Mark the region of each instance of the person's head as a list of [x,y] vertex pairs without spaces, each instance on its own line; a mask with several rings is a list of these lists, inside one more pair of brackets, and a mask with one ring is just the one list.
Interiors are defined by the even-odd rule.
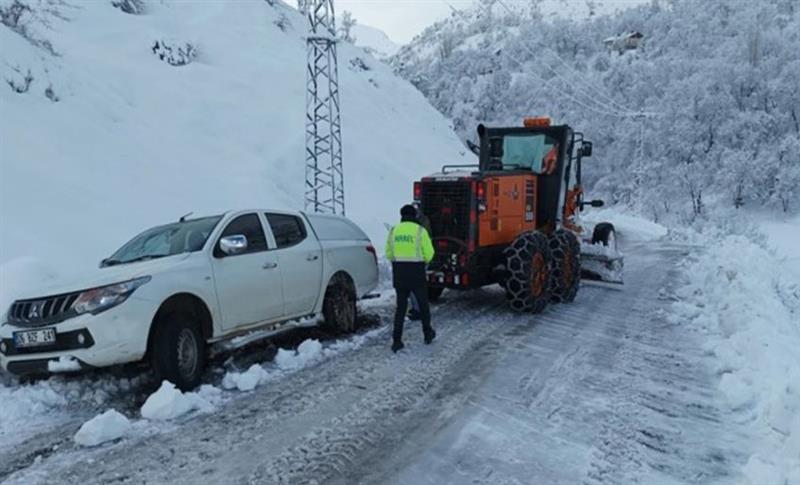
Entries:
[[417,216],[417,211],[413,205],[404,205],[400,211],[401,219],[405,221],[408,220],[416,220]]

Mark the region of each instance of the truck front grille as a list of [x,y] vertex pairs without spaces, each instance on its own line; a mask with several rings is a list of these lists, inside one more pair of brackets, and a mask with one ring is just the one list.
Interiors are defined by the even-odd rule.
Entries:
[[422,183],[421,206],[422,211],[430,220],[432,236],[436,238],[448,237],[457,239],[461,241],[467,241],[469,236],[471,200],[472,194],[470,181],[450,181],[444,182],[432,181]]
[[81,292],[72,292],[74,293],[61,294],[38,299],[20,300],[14,302],[11,307],[8,314],[8,322],[16,326],[23,327],[36,327],[56,323],[62,321],[75,315],[71,307],[77,299]]

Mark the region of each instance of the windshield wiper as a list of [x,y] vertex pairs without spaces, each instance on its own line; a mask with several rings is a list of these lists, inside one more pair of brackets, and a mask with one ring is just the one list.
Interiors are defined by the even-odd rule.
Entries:
[[148,260],[160,258],[165,257],[171,254],[152,254],[150,255],[144,255],[134,258],[126,260],[108,259],[104,261],[104,267],[108,266],[112,266],[122,264],[126,264]]

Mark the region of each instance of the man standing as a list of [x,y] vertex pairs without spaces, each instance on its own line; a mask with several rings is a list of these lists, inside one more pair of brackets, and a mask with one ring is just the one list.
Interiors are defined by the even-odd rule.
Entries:
[[402,340],[403,328],[409,297],[412,293],[419,304],[425,343],[430,344],[434,339],[436,334],[431,325],[425,266],[432,260],[434,255],[434,249],[429,234],[417,221],[417,211],[412,205],[404,205],[401,210],[401,223],[392,228],[387,240],[385,253],[388,260],[392,262],[393,274],[393,284],[396,291],[397,303],[394,322],[392,351],[396,352],[404,347]]

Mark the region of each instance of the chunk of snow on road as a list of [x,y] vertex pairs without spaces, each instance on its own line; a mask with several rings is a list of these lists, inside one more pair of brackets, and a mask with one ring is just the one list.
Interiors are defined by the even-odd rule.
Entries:
[[800,358],[797,350],[800,346],[800,292],[792,274],[783,270],[783,261],[743,236],[728,236],[706,241],[707,252],[692,257],[685,269],[689,284],[675,292],[679,299],[673,306],[673,311],[698,330],[706,334],[709,341],[705,348],[718,360],[719,388],[733,410],[744,414],[742,420],[753,428],[753,434],[759,438],[753,447],[755,451],[742,471],[749,483],[800,483]]
[[57,372],[72,372],[79,371],[81,368],[80,364],[76,358],[72,357],[66,356],[62,356],[55,360],[48,360],[48,371],[56,373]]
[[142,417],[153,420],[170,420],[184,415],[195,410],[205,411],[209,411],[213,410],[213,406],[208,400],[196,393],[184,393],[177,389],[174,384],[168,381],[164,381],[159,389],[148,397],[141,409],[141,413]]
[[318,340],[310,339],[301,343],[298,347],[296,351],[290,350],[280,349],[275,358],[275,362],[278,367],[283,370],[293,370],[305,367],[319,359],[322,355],[322,345]]
[[235,372],[228,372],[224,377],[222,383],[223,388],[228,389],[237,389],[240,391],[250,391],[254,389],[268,378],[268,374],[260,364],[254,364],[246,371],[241,373]]
[[125,435],[131,427],[130,421],[123,415],[112,408],[104,413],[99,415],[84,423],[73,438],[78,445],[92,447],[110,441],[117,439]]

